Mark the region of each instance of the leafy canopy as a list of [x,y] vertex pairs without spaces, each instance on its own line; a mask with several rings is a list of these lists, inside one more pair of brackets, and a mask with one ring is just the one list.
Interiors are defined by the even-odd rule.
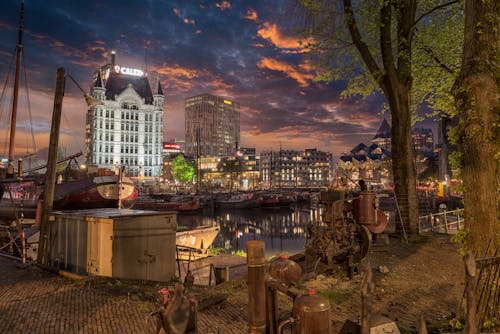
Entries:
[[[450,116],[454,114],[454,104],[450,92],[460,66],[463,37],[463,12],[460,6],[460,1],[430,0],[418,0],[417,4],[416,19],[413,26],[411,58],[398,53],[396,19],[399,14],[399,1],[392,1],[394,14],[391,23],[391,41],[394,57],[399,60],[410,59],[412,66],[412,109],[415,121],[419,121],[416,111],[425,106],[425,116],[444,115]],[[346,85],[341,97],[348,98],[356,96],[367,97],[377,93],[381,93],[381,89],[361,58],[351,39],[345,20],[342,1],[338,0],[299,0],[305,21],[305,28],[301,31],[311,63],[318,70],[316,81],[344,81]],[[380,68],[384,68],[382,60],[380,31],[384,24],[380,12],[381,7],[388,0],[366,0],[362,1],[352,1],[353,8],[362,39]],[[388,110],[385,105],[382,111]]]
[[192,181],[193,177],[195,173],[195,169],[193,165],[188,162],[182,154],[180,154],[172,161],[172,174],[174,178],[178,181],[182,183],[186,183],[187,182]]

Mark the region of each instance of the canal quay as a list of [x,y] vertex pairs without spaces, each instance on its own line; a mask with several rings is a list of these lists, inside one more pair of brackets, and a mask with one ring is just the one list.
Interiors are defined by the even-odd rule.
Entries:
[[[13,257],[2,255],[0,261],[0,333],[154,333],[153,326],[144,324],[153,310],[157,292],[168,284],[151,281],[124,279],[94,275],[86,272],[68,256],[67,265],[59,264],[62,269],[40,267],[29,259],[25,265]],[[190,292],[195,293],[201,306],[197,315],[198,333],[246,333],[248,326],[248,306],[246,300],[246,282],[247,270],[245,253],[247,240],[264,240],[267,257],[285,252],[290,254],[303,250],[306,239],[306,225],[320,212],[307,206],[294,206],[284,208],[254,209],[237,210],[221,209],[211,213],[203,212],[176,215],[179,230],[219,225],[220,231],[211,246],[221,254],[194,261],[182,261],[178,267],[182,282],[190,269],[194,279],[194,286]],[[215,286],[216,280],[213,268],[225,268],[228,282]],[[87,215],[91,214],[94,218],[106,212],[111,216],[110,210],[102,209],[98,213],[83,210]],[[81,227],[75,229],[67,226],[62,234],[82,231]],[[73,219],[78,214],[67,212],[65,219]],[[239,250],[243,256],[234,256]],[[57,219],[59,229],[62,221]],[[71,242],[77,242],[76,238],[71,238]],[[164,217],[159,213],[157,219]],[[220,300],[226,301],[219,306]],[[76,221],[69,221],[69,226]],[[64,243],[63,248],[70,246]]]
[[[321,249],[320,244],[329,236],[315,230],[337,214],[341,215],[336,224],[347,223],[336,236],[335,252],[339,257],[346,253],[356,262],[365,257],[376,271],[375,278],[381,287],[376,298],[388,298],[388,303],[377,306],[377,312],[385,315],[383,326],[396,326],[390,319],[399,321],[398,325],[407,328],[415,324],[415,316],[406,314],[408,309],[425,309],[436,302],[434,292],[424,292],[413,284],[402,283],[428,281],[427,277],[415,278],[426,273],[422,268],[437,261],[435,268],[444,267],[439,258],[453,258],[440,277],[453,277],[437,283],[455,296],[460,296],[462,276],[450,273],[461,264],[455,248],[430,240],[408,245],[399,238],[370,240],[371,233],[390,232],[393,228],[375,208],[388,208],[380,200],[377,206],[372,205],[377,198],[374,192],[361,192],[354,197],[342,198],[345,194],[341,190],[321,193],[320,203],[296,203],[282,207],[224,208],[207,208],[189,212],[155,211],[123,209],[99,209],[53,212],[49,266],[40,266],[29,253],[25,264],[19,258],[19,252],[0,258],[0,333],[157,333],[154,326],[159,311],[166,313],[169,305],[189,305],[190,316],[180,317],[194,325],[198,333],[247,333],[251,327],[259,326],[262,314],[277,314],[267,325],[273,330],[290,316],[297,317],[301,307],[317,301],[317,314],[326,320],[317,323],[327,326],[320,333],[339,333],[346,321],[357,321],[360,309],[361,266],[351,266],[349,258],[336,264],[316,260],[312,269],[302,259],[307,250]],[[440,297],[441,314],[428,316],[434,322],[449,318],[452,309],[456,309],[457,299]],[[266,281],[275,297],[265,296],[272,305],[257,304],[259,283]],[[404,300],[397,301],[401,307],[394,309],[391,302],[401,294],[402,289],[409,289]],[[28,249],[37,247],[27,227]],[[355,237],[349,244],[340,242],[354,233]],[[160,306],[166,292],[168,296],[167,308]],[[377,221],[371,223],[370,213],[378,213]],[[300,298],[312,299],[302,306]],[[290,325],[286,325],[284,333],[290,333]],[[392,311],[399,315],[387,317]],[[342,203],[342,207],[336,207],[333,203]],[[195,231],[210,231],[200,235]],[[370,224],[356,225],[367,220]],[[273,285],[275,281],[286,285]]]

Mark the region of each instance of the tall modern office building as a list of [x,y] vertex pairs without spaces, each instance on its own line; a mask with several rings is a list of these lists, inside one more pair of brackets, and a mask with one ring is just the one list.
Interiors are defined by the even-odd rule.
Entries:
[[114,53],[112,53],[111,62],[97,69],[94,73],[91,89],[91,96],[100,101],[100,105],[95,105],[89,108],[86,119],[86,153],[87,163],[103,168],[116,169],[123,166],[126,176],[160,176],[162,164],[163,122],[163,110],[164,96],[158,79],[153,93],[147,77],[141,70],[120,66],[115,63]]
[[240,104],[226,98],[207,94],[203,94],[185,99],[185,150],[186,154],[194,157],[226,157],[234,155],[238,149],[240,141]]

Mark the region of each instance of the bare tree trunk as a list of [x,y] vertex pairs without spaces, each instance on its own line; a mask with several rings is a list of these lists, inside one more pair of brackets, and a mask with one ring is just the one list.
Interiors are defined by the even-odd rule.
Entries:
[[[391,112],[392,134],[391,143],[393,174],[395,189],[402,220],[407,233],[414,235],[418,234],[418,204],[416,190],[416,177],[411,140],[411,100],[412,78],[411,72],[412,68],[412,31],[417,5],[416,0],[409,0],[397,2],[384,2],[380,9],[380,47],[383,68],[379,66],[362,37],[356,21],[356,17],[354,13],[351,0],[343,0],[347,28],[349,29],[353,43],[358,50],[364,63],[370,72],[374,80],[383,91],[388,103]],[[392,19],[393,15],[396,22],[397,37],[394,38],[392,28]]]
[[492,249],[497,249],[500,245],[500,110],[499,92],[500,80],[500,71],[499,67],[500,43],[499,33],[500,29],[500,2],[496,0],[465,0],[465,30],[462,66],[460,74],[455,83],[453,91],[459,115],[459,147],[462,154],[462,172],[464,188],[465,222],[470,231],[467,241],[468,247],[482,254],[489,240],[493,239]]
[[411,138],[411,113],[408,108],[402,106],[396,112],[392,112],[392,117],[397,119],[397,123],[393,121],[392,132],[392,164],[394,179],[395,192],[400,210],[402,223],[404,226],[405,232],[411,235],[418,235],[418,203],[416,189],[416,177]]

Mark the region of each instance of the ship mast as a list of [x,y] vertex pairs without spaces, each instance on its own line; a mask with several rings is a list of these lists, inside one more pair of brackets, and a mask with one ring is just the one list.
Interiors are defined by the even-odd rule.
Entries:
[[20,72],[20,68],[21,56],[23,47],[22,42],[23,32],[24,10],[24,0],[21,0],[21,10],[19,22],[18,35],[18,42],[16,48],[17,51],[16,60],[15,76],[14,87],[13,102],[12,109],[10,130],[9,149],[8,157],[9,165],[9,171],[13,167],[12,163],[13,159],[14,149],[14,145],[16,126],[17,111],[19,91]]

